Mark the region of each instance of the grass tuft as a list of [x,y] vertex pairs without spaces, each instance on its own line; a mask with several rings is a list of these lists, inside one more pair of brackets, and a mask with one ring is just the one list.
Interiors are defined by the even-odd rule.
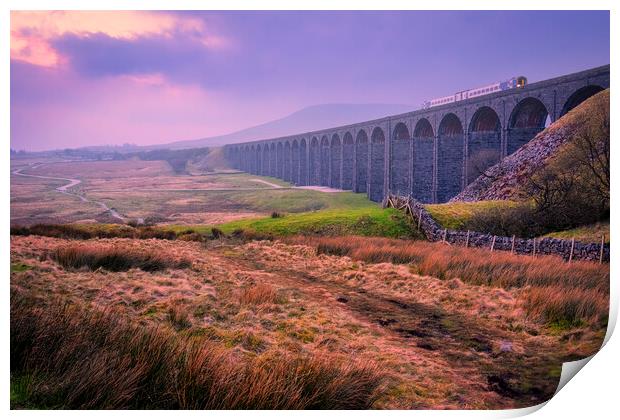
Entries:
[[162,270],[168,268],[187,268],[191,266],[190,260],[175,257],[164,253],[160,251],[150,250],[143,250],[122,246],[110,246],[90,244],[76,245],[61,246],[51,253],[51,258],[57,262],[63,267],[77,269],[85,267],[91,270],[95,270],[101,268],[111,271],[126,271],[132,268],[138,268],[144,271],[152,272]]
[[345,364],[325,354],[306,357],[288,354],[266,354],[252,358],[245,358],[215,342],[179,334],[164,328],[132,324],[117,314],[62,302],[45,303],[26,292],[13,289],[11,299],[11,378],[30,378],[28,382],[14,382],[12,389],[12,408],[22,407],[81,409],[369,409],[383,392],[384,373],[375,363],[348,360]]
[[609,309],[609,298],[594,290],[590,289],[585,290],[558,285],[538,287],[524,290],[521,295],[522,304],[529,318],[537,322],[544,323],[556,329],[568,329],[581,326],[585,323],[596,326],[602,327],[606,326]]
[[318,254],[345,256],[372,263],[389,262],[399,264],[411,264],[412,272],[450,281],[454,279],[474,285],[508,288],[525,288],[521,295],[521,304],[530,320],[544,324],[571,328],[579,326],[586,322],[595,327],[604,327],[608,316],[609,300],[609,266],[590,262],[581,262],[566,263],[558,257],[550,256],[531,257],[515,255],[505,252],[492,253],[484,250],[449,246],[444,244],[415,241],[405,241],[381,238],[344,237],[338,238],[315,237],[292,237],[289,242],[315,246]]
[[279,295],[277,291],[273,286],[264,283],[260,283],[249,287],[243,288],[239,294],[239,303],[243,306],[257,305],[282,303],[282,299]]

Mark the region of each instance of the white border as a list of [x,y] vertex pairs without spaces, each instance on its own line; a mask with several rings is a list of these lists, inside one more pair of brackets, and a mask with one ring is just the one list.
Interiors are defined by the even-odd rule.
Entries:
[[[557,2],[536,0],[502,1],[471,0],[466,2],[440,0],[419,2],[383,0],[379,1],[302,0],[294,2],[279,0],[245,1],[241,0],[217,1],[210,2],[183,0],[176,1],[150,0],[123,1],[119,0],[91,0],[87,2],[79,0],[39,1],[31,0],[17,1],[9,0],[4,2],[0,16],[0,28],[2,32],[0,54],[2,58],[1,77],[0,133],[4,150],[1,155],[5,176],[1,182],[2,214],[5,221],[1,226],[2,250],[1,269],[7,280],[1,290],[3,314],[2,378],[0,392],[4,412],[9,412],[9,267],[10,179],[9,175],[10,161],[8,151],[10,142],[9,113],[10,104],[9,89],[9,10],[59,10],[84,9],[103,10],[160,10],[175,9],[196,10],[200,9],[219,10],[249,9],[256,10],[292,9],[303,10],[321,9],[326,10],[351,9],[375,10],[380,9],[403,10],[407,9],[430,10],[448,9],[453,10],[583,10],[611,10],[611,82],[613,86],[616,78],[614,49],[618,23],[615,1],[591,0],[585,2],[567,1]],[[532,418],[544,419],[549,418],[584,419],[612,418],[618,414],[618,383],[620,346],[617,337],[610,336],[617,319],[618,287],[617,271],[618,257],[612,252],[611,278],[612,288],[609,340],[602,350],[584,367],[575,380],[571,381],[541,409],[532,414]],[[44,417],[49,418],[77,418],[86,415],[91,418],[107,418],[111,415],[132,418],[166,419],[171,415],[192,418],[214,416],[224,419],[240,419],[287,418],[292,415],[302,418],[320,417],[354,417],[360,419],[388,416],[392,419],[429,418],[500,418],[521,416],[535,409],[496,411],[393,411],[379,412],[375,411],[318,413],[312,412],[185,412],[105,412],[13,411],[8,414],[16,418]],[[618,167],[612,167],[612,197],[618,197]],[[615,139],[612,134],[612,152],[614,162],[619,153]],[[613,238],[620,238],[620,233],[614,221],[611,228]],[[611,95],[611,112],[617,109],[615,95]],[[616,218],[618,212],[612,206],[612,219]]]

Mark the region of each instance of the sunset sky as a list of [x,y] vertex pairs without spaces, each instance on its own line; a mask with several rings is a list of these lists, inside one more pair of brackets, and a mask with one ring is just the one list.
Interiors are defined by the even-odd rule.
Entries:
[[532,82],[609,63],[609,12],[182,12],[11,12],[11,148],[37,150],[92,145],[132,143],[144,145],[223,134],[284,116],[310,105],[332,103],[374,103],[411,104],[415,110],[423,100],[523,74]]

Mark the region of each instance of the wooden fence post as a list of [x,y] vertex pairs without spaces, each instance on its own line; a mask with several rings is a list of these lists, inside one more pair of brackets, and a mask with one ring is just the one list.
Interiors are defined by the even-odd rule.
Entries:
[[603,260],[604,242],[605,236],[603,233],[601,240],[600,254],[599,259],[599,264],[602,264]]
[[446,243],[447,231],[447,227],[445,230],[444,228],[443,243]]
[[496,235],[494,235],[492,241],[491,248],[491,252],[495,251],[494,250],[494,248],[496,240]]
[[470,230],[468,230],[467,233],[465,247],[467,248],[469,244],[470,234]]
[[533,238],[533,245],[532,256],[535,257],[536,253],[536,238]]
[[572,261],[574,252],[575,239],[576,238],[572,237],[570,253],[568,262],[570,263]]
[[515,235],[512,236],[511,255],[512,254],[514,254],[515,250]]
[[418,213],[418,230],[420,230],[421,225],[421,221],[422,209],[420,209]]

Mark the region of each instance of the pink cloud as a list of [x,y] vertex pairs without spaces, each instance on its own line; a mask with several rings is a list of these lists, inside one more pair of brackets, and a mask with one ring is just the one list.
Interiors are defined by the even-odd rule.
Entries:
[[182,15],[163,12],[137,11],[11,11],[11,59],[20,60],[37,65],[50,67],[59,65],[62,61],[60,55],[51,45],[50,40],[66,34],[86,35],[91,34],[103,34],[116,39],[134,39],[144,35],[172,36],[179,32],[189,34],[204,47],[217,50],[227,48],[233,45],[232,40],[217,33],[202,19],[189,15]]
[[239,116],[243,115],[245,125],[257,124],[286,112],[288,105],[284,101],[280,107],[271,106],[259,108],[254,101],[246,101],[218,92],[210,92],[197,85],[178,85],[170,83],[160,75],[119,76],[101,79],[84,79],[75,74],[53,69],[46,69],[25,65],[19,68],[25,79],[14,78],[13,83],[27,84],[38,96],[32,99],[24,95],[18,100],[13,101],[11,108],[11,127],[13,148],[32,150],[45,150],[68,147],[109,144],[121,144],[127,142],[144,145],[216,135],[234,131],[244,127],[239,125]]

